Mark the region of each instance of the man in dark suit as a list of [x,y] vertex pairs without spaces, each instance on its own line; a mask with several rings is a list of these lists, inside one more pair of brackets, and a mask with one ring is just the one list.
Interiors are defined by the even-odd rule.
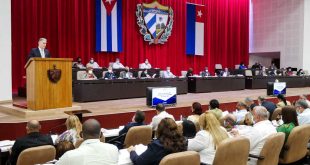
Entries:
[[144,123],[145,117],[145,113],[142,111],[138,110],[133,117],[132,122],[131,122],[126,125],[125,125],[123,129],[119,131],[119,136],[121,136],[119,143],[117,146],[120,150],[121,149],[123,148],[123,144],[125,139],[125,136],[131,127],[137,126],[141,126],[146,124]]
[[40,38],[38,42],[38,47],[36,48],[32,48],[28,56],[28,57],[27,61],[28,60],[33,57],[49,58],[51,57],[51,56],[48,50],[46,49],[47,39],[44,38]]
[[201,72],[201,76],[204,77],[211,76],[210,72],[208,71],[208,67],[205,67],[205,70]]
[[52,139],[50,135],[43,135],[39,133],[40,127],[41,129],[40,123],[36,120],[32,120],[28,122],[26,127],[27,133],[28,134],[24,137],[17,139],[14,144],[12,148],[12,150],[10,160],[11,165],[15,165],[17,162],[18,157],[22,151],[29,148],[34,147],[45,145],[53,145],[53,143]]
[[269,118],[270,120],[273,112],[277,107],[274,103],[266,100],[265,99],[263,96],[259,96],[258,99],[258,101],[259,105],[260,105],[266,108],[269,113]]
[[106,74],[102,76],[104,77],[102,78],[107,79],[111,79],[109,80],[113,79],[117,78],[116,77],[113,71],[111,65],[108,69],[108,72],[104,73]]

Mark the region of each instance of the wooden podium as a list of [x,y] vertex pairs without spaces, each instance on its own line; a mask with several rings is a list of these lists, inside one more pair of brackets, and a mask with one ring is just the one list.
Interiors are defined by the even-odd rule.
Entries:
[[35,110],[53,109],[57,108],[72,107],[72,58],[31,58],[25,66],[26,70],[27,84],[27,105],[28,109]]

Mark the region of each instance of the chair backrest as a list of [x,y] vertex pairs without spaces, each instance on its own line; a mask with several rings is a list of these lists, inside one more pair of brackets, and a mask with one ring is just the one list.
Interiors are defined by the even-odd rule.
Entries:
[[200,157],[198,153],[194,151],[185,151],[183,152],[173,153],[166,156],[161,160],[159,165],[200,165]]
[[215,69],[223,69],[221,64],[215,64]]
[[283,155],[282,153],[279,162],[282,163],[286,163],[284,164],[295,162],[303,158],[307,153],[308,152],[307,147],[310,137],[310,124],[306,124],[304,125],[298,126],[294,128],[293,129],[288,137],[288,138],[285,145],[284,146]]
[[226,164],[233,165],[246,165],[248,160],[249,150],[250,147],[250,143],[248,139],[244,137],[237,137],[235,138],[228,138],[221,142],[217,148],[214,159],[213,164],[214,165],[222,165]]
[[252,74],[252,70],[245,70],[245,76],[254,76]]
[[278,165],[279,160],[279,156],[284,143],[285,138],[285,134],[283,132],[279,132],[269,136],[266,140],[262,149],[259,156],[261,156],[265,158],[257,161],[257,165]]
[[160,74],[160,78],[163,78],[164,73],[165,72],[161,70],[159,74]]
[[125,78],[126,74],[126,72],[125,71],[121,71],[119,74],[120,76],[118,77],[122,78]]
[[56,154],[56,150],[54,146],[48,145],[43,145],[45,146],[41,146],[29,148],[22,151],[19,156],[17,161],[17,165],[30,165],[39,164],[43,164],[47,162],[55,159]]
[[272,120],[276,120],[278,115],[281,114],[282,110],[282,108],[278,107],[280,108],[276,108],[272,114],[271,119]]
[[83,76],[85,75],[86,71],[78,71],[77,74],[77,80],[83,80],[85,78]]
[[139,65],[139,69],[145,69],[143,68],[142,67],[143,63],[140,63]]
[[152,138],[152,130],[151,126],[134,126],[136,127],[131,127],[127,133],[124,142],[124,148],[127,148],[133,145],[142,144],[147,145],[151,142]]
[[187,71],[181,71],[181,75],[182,77],[186,77]]
[[138,71],[138,78],[141,78],[142,71]]

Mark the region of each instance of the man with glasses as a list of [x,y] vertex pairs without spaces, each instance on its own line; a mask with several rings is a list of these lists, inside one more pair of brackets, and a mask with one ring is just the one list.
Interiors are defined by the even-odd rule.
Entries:
[[310,124],[310,111],[308,103],[304,100],[300,100],[302,99],[298,100],[295,104],[296,109],[298,116],[298,121],[299,125],[308,124]]

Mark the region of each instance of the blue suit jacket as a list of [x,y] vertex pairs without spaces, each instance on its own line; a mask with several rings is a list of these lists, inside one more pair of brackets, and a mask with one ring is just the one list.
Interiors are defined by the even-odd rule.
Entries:
[[154,140],[153,142],[149,144],[147,150],[144,152],[143,152],[139,157],[135,151],[131,151],[130,154],[130,158],[132,161],[134,165],[158,165],[164,156],[165,156],[171,153],[172,152],[167,151],[160,142],[159,140]]
[[265,107],[270,114],[269,119],[271,119],[272,114],[275,109],[277,108],[275,104],[272,102],[268,101],[264,101],[260,104]]
[[[34,57],[41,57],[41,54],[39,48],[32,48],[28,56],[27,61],[31,58]],[[44,49],[45,56],[46,58],[50,58],[51,56],[48,50],[46,49]]]

